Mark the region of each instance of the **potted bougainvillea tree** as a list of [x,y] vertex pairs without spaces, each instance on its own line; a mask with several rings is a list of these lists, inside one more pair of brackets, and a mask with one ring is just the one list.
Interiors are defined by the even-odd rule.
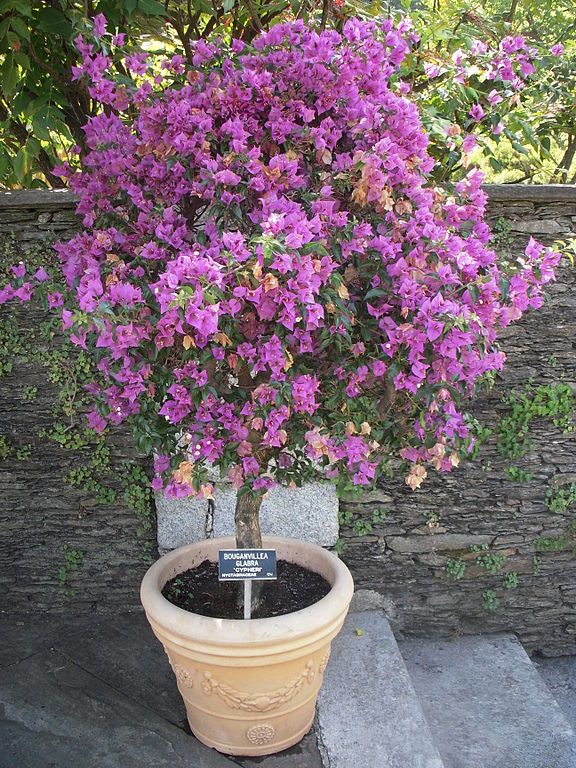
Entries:
[[[466,402],[505,362],[497,343],[498,330],[542,303],[542,286],[552,279],[559,256],[531,240],[522,259],[502,267],[489,244],[480,174],[472,171],[450,191],[432,186],[426,133],[398,70],[414,39],[408,23],[347,21],[342,31],[316,32],[299,22],[279,24],[249,45],[198,40],[189,59],[177,54],[161,61],[122,50],[122,36],[107,33],[105,19],[97,17],[92,37],[77,40],[82,59],[75,72],[103,108],[85,127],[87,148],[78,170],[67,165],[58,170],[79,195],[83,231],[58,247],[69,296],[49,295],[73,341],[96,355],[98,377],[90,387],[95,405],[88,418],[95,430],[130,420],[141,448],[155,453],[153,486],[175,496],[212,496],[215,470],[226,476],[237,490],[235,543],[242,548],[263,546],[257,515],[263,496],[274,484],[299,485],[319,470],[345,490],[373,485],[392,467],[404,472],[407,484],[417,489],[430,468],[450,472],[474,446],[464,410]],[[213,540],[181,548],[160,559],[143,579],[142,598],[149,620],[169,655],[194,733],[206,743],[233,754],[268,754],[293,744],[309,729],[332,638],[342,625],[352,594],[352,577],[334,554],[295,540],[268,539],[280,558],[318,574],[328,583],[316,603],[282,616],[246,620],[183,610],[172,597],[183,591],[183,577],[235,541]],[[528,54],[518,45],[503,47],[492,72],[518,88]],[[25,299],[43,275],[28,280],[21,269],[1,297]]]

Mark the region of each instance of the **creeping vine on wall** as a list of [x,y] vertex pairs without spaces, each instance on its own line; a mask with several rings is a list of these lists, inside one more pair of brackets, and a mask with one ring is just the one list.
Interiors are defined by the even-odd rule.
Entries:
[[[99,435],[87,426],[84,416],[87,400],[84,387],[94,376],[89,358],[83,351],[73,346],[62,337],[54,319],[45,319],[42,313],[37,314],[40,320],[35,327],[21,324],[18,314],[10,315],[5,310],[0,317],[0,378],[14,375],[16,364],[30,363],[43,366],[46,372],[46,380],[56,388],[56,396],[52,409],[52,424],[37,429],[35,437],[40,440],[46,440],[75,455],[74,465],[65,478],[65,482],[79,488],[87,498],[99,504],[112,506],[121,503],[134,512],[139,524],[138,531],[143,535],[151,529],[153,521],[153,501],[148,477],[143,467],[133,462],[125,462],[118,468],[118,462],[113,462],[113,442],[108,430]],[[33,460],[34,445],[0,434],[0,461],[11,459],[23,461]],[[85,554],[66,543],[62,547],[62,564],[58,573],[58,583],[64,587],[71,572],[81,568]],[[28,271],[54,263],[54,254],[48,242],[32,246],[25,254]],[[15,238],[9,237],[0,242],[0,277],[5,277],[11,265],[19,261],[20,253]],[[28,384],[19,386],[18,396],[23,408],[33,408],[32,403],[38,398],[38,387]],[[150,543],[143,538],[141,550],[143,559],[150,560]]]

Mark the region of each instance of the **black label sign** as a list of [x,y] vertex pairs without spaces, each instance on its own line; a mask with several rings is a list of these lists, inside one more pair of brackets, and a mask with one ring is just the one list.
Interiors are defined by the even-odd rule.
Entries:
[[272,580],[277,578],[276,569],[276,551],[261,549],[233,549],[231,550],[219,550],[219,581],[248,579],[263,580]]

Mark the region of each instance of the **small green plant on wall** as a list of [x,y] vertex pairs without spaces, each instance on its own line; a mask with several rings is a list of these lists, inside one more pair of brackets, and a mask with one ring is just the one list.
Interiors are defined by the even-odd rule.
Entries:
[[517,572],[511,571],[504,575],[502,582],[503,587],[508,590],[517,588],[519,584],[519,577]]
[[504,562],[505,558],[501,553],[490,551],[488,544],[484,544],[480,545],[471,545],[470,551],[479,554],[476,558],[476,563],[490,573],[494,575],[500,572]]
[[559,535],[560,536],[548,537],[539,537],[534,541],[534,545],[537,551],[542,552],[548,552],[559,551],[567,548],[570,544],[570,540],[567,536]]
[[495,612],[499,608],[501,600],[493,589],[486,589],[482,594],[482,602],[484,609],[490,612]]
[[497,430],[497,441],[498,449],[502,456],[509,458],[517,458],[525,455],[530,448],[529,427],[535,418],[545,418],[568,434],[575,429],[573,421],[576,408],[576,399],[573,391],[569,384],[561,382],[554,384],[544,384],[537,386],[530,384],[520,390],[515,390],[503,400],[508,408],[506,414],[500,419]]
[[25,444],[25,445],[18,447],[15,452],[15,456],[17,460],[25,461],[31,458],[32,452],[32,444]]
[[11,454],[11,448],[8,442],[4,436],[0,434],[0,460],[4,460],[8,458]]
[[533,475],[531,472],[527,471],[522,468],[515,466],[509,466],[504,470],[513,481],[521,483],[525,483],[529,482],[533,479]]
[[373,527],[382,525],[386,521],[387,513],[384,508],[378,508],[371,510],[367,513],[362,512],[357,516],[353,510],[340,503],[339,514],[339,525],[342,527],[351,527],[354,535],[359,537],[367,535],[373,532]]
[[346,541],[341,537],[339,537],[334,545],[332,549],[336,554],[341,555],[346,551],[347,547]]
[[36,387],[26,385],[26,386],[22,387],[21,394],[22,401],[27,403],[32,402],[37,398],[38,392],[38,388]]
[[514,236],[512,232],[512,225],[511,221],[503,217],[498,217],[492,225],[492,234],[491,243],[495,250],[499,252],[505,252],[510,251],[514,244]]
[[63,587],[65,586],[69,575],[80,567],[84,558],[84,552],[81,550],[69,547],[66,543],[62,546],[64,557],[64,561],[58,572],[59,585]]
[[464,577],[466,570],[466,565],[464,561],[460,559],[449,558],[446,563],[445,567],[445,571],[451,579],[459,580]]
[[569,485],[561,486],[553,485],[549,490],[546,499],[546,503],[549,511],[556,514],[560,514],[566,512],[572,505],[576,504],[576,483],[570,483]]

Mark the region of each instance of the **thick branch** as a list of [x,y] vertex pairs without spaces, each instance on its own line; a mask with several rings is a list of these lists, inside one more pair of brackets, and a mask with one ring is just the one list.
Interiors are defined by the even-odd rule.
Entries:
[[576,136],[570,136],[566,150],[556,170],[556,178],[558,182],[565,184],[576,152]]
[[259,512],[262,502],[262,496],[254,496],[251,494],[245,493],[237,495],[235,512],[236,544],[238,548],[258,548],[262,546],[262,541],[259,520]]
[[323,0],[322,14],[320,26],[320,29],[323,30],[325,29],[332,10],[332,4],[331,0]]
[[190,39],[186,32],[183,22],[179,14],[175,14],[169,19],[176,32],[184,49],[187,58],[190,63],[192,63],[193,55],[192,49],[190,43]]
[[507,21],[508,23],[512,23],[514,19],[517,8],[518,2],[518,0],[512,0],[512,2],[509,10],[507,16]]

